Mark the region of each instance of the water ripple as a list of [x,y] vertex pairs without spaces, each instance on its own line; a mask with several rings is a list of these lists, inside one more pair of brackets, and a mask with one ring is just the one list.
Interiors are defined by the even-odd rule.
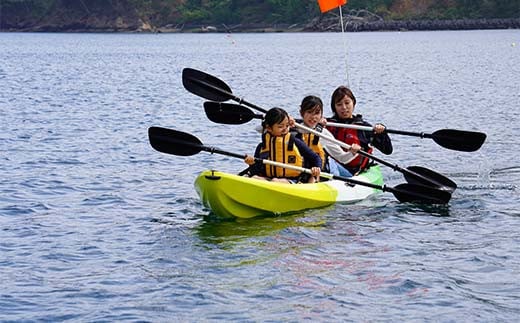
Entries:
[[[518,75],[510,66],[517,66],[518,49],[510,46],[515,30],[498,31],[363,33],[348,35],[351,83],[358,100],[356,111],[372,122],[382,122],[392,129],[432,132],[443,128],[485,131],[489,138],[478,152],[468,153],[444,149],[431,140],[393,135],[394,153],[390,156],[374,154],[402,167],[420,164],[452,179],[459,185],[448,205],[436,207],[399,202],[388,192],[357,204],[338,205],[289,215],[241,220],[220,220],[202,205],[192,185],[196,174],[207,168],[236,173],[245,167],[243,160],[204,152],[186,157],[161,154],[150,148],[147,136],[148,126],[163,126],[194,134],[205,144],[240,153],[252,153],[258,141],[257,122],[234,126],[209,123],[202,108],[203,99],[184,90],[181,75],[184,66],[204,70],[225,80],[237,95],[263,107],[280,106],[297,116],[301,97],[312,93],[323,98],[327,117],[331,89],[345,82],[341,34],[217,34],[181,35],[0,33],[0,125],[0,240],[1,312],[4,321],[189,321],[432,321],[514,322],[520,314],[518,232],[520,217],[516,201],[520,170],[517,164],[515,127],[503,127],[504,120],[518,120]],[[389,187],[406,182],[402,173],[382,166]],[[494,104],[489,105],[489,91],[482,89],[492,89]],[[327,48],[317,55],[315,48]]]

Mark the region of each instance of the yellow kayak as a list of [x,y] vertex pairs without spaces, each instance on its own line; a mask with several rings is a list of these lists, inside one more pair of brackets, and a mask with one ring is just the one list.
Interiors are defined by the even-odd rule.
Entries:
[[[352,185],[340,180],[331,180],[313,184],[291,184],[272,182],[211,170],[205,170],[195,179],[195,188],[205,207],[211,209],[213,213],[221,217],[250,218],[262,215],[275,215],[329,206],[338,203],[350,203],[363,200],[381,191],[377,189],[360,185]],[[351,178],[364,182],[383,186],[383,178],[379,165],[374,165],[364,172]]]

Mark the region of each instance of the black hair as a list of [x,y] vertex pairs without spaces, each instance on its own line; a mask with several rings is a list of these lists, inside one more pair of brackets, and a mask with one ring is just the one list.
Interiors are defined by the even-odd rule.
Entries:
[[307,111],[313,110],[318,106],[323,114],[323,104],[322,100],[318,97],[313,95],[309,95],[304,98],[300,106],[300,111],[302,114]]
[[271,127],[275,124],[282,122],[284,119],[289,117],[288,113],[283,109],[275,107],[273,108],[272,108],[266,113],[262,122],[262,126],[264,129],[269,126],[270,127]]
[[346,96],[348,96],[352,101],[355,107],[356,101],[356,99],[352,91],[348,88],[344,86],[339,86],[333,93],[331,97],[331,107],[333,115],[336,115],[335,104],[341,100]]

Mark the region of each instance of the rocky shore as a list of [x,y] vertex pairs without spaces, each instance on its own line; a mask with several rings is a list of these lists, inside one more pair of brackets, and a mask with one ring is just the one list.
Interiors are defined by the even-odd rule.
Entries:
[[[273,25],[261,24],[241,24],[232,26],[224,25],[215,26],[209,25],[177,25],[155,26],[137,17],[126,18],[120,17],[114,19],[89,18],[72,21],[49,21],[8,23],[4,21],[0,26],[0,31],[5,32],[125,32],[176,33],[232,33],[255,32],[337,32],[342,30],[338,19],[316,19],[307,24],[277,24]],[[394,21],[357,19],[346,19],[344,23],[345,30],[351,32],[376,31],[415,31],[497,29],[520,29],[520,18],[508,18],[506,19],[467,19],[445,20],[418,20]]]
[[[520,29],[520,18],[511,18],[507,19],[467,19],[445,20],[419,20],[397,21],[386,21],[382,20],[374,21],[363,21],[353,20],[345,22],[345,30],[353,32],[366,31],[402,31],[425,30],[431,31],[436,30],[464,30],[487,29]],[[329,20],[328,23],[317,22],[304,30],[308,31],[341,31],[340,22],[331,23]]]

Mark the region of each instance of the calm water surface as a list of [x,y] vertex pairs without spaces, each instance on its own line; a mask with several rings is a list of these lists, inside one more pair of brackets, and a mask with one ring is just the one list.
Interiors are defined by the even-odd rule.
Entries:
[[[140,35],[126,34],[0,34],[0,278],[0,321],[397,321],[484,322],[517,320],[520,315],[519,161],[520,75],[520,30],[502,31],[367,33],[346,34],[346,52],[341,34]],[[197,173],[207,168],[236,172],[245,166],[241,160],[203,153],[186,158],[158,153],[148,145],[147,130],[152,124],[193,133],[205,144],[240,153],[252,153],[258,140],[254,122],[238,126],[215,125],[206,119],[202,106],[204,100],[187,92],[182,86],[181,71],[188,66],[216,75],[228,83],[235,94],[263,107],[280,106],[295,114],[302,97],[309,94],[322,96],[329,116],[329,96],[337,85],[346,83],[346,65],[349,82],[359,100],[356,109],[372,122],[381,122],[394,129],[431,132],[445,128],[484,131],[489,137],[480,151],[468,153],[446,150],[430,140],[393,135],[394,155],[379,157],[402,166],[424,166],[444,174],[460,185],[448,206],[432,207],[398,203],[391,193],[358,204],[337,206],[290,215],[239,221],[220,221],[201,205],[192,184]],[[401,174],[384,167],[386,181],[391,186],[405,182]]]

